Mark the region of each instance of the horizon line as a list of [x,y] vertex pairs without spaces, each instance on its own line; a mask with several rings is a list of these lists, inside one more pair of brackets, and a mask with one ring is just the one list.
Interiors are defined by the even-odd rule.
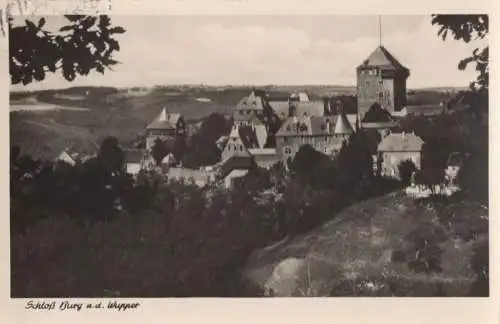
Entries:
[[[63,87],[52,87],[44,89],[28,89],[24,90],[20,89],[15,90],[11,89],[8,91],[11,93],[34,92],[38,92],[56,90],[66,90],[74,88],[114,88],[118,90],[126,90],[134,88],[140,88],[151,89],[165,87],[209,87],[246,88],[287,87],[334,87],[356,89],[356,85],[325,84],[295,84],[291,83],[287,84],[281,84],[277,83],[269,84],[222,84],[200,83],[174,83],[170,84],[142,85],[119,86],[103,85],[78,85]],[[463,89],[469,89],[470,85],[427,85],[429,86],[412,87],[408,87],[406,91],[428,89],[444,88]],[[10,88],[14,87],[18,85],[10,85]]]

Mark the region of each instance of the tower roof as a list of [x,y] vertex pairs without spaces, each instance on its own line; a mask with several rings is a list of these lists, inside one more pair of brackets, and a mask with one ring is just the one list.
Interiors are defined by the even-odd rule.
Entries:
[[362,64],[358,66],[358,68],[367,67],[378,67],[382,69],[389,70],[397,70],[404,71],[409,73],[409,70],[398,61],[385,47],[381,45],[376,48]]
[[344,112],[343,113],[342,109],[337,118],[334,131],[334,134],[340,135],[343,134],[350,134],[354,133],[354,131]]
[[181,117],[179,113],[168,113],[165,108],[163,108],[160,114],[156,117],[154,121],[147,126],[147,129],[175,129],[178,121],[179,121],[180,117]]

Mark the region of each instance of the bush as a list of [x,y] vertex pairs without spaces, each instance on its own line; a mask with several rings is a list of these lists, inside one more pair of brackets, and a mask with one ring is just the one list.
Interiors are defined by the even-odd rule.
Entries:
[[401,182],[404,187],[405,187],[411,184],[413,174],[418,170],[412,160],[404,160],[398,165],[398,169]]

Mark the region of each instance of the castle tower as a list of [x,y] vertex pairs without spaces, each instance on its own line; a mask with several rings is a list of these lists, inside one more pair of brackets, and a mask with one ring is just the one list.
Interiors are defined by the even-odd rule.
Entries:
[[373,104],[377,103],[390,113],[401,110],[406,104],[406,81],[411,72],[399,62],[384,46],[380,45],[371,54],[362,64],[357,67],[357,89],[358,117],[361,122],[364,116]]

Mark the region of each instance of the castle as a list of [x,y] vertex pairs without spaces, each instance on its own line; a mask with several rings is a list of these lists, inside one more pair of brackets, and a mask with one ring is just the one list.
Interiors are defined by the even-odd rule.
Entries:
[[[288,165],[302,145],[309,145],[327,156],[335,156],[354,133],[361,130],[378,133],[378,140],[374,152],[374,169],[378,169],[382,175],[397,176],[397,166],[402,159],[410,157],[420,167],[420,153],[423,141],[414,134],[397,134],[398,124],[395,116],[406,107],[406,81],[410,74],[409,69],[404,66],[381,44],[356,68],[357,80],[357,110],[355,114],[346,114],[342,102],[310,100],[305,93],[292,93],[286,101],[270,101],[265,93],[254,89],[237,103],[233,115],[234,124],[222,150],[221,162],[212,168],[219,171],[219,176],[225,179],[231,175],[242,177],[253,167],[269,168],[280,161]],[[165,140],[170,149],[177,137],[185,136],[186,128],[184,119],[178,113],[167,113],[164,108],[159,116],[146,128],[146,151],[150,151],[157,138]],[[213,173],[206,177],[213,179]]]

